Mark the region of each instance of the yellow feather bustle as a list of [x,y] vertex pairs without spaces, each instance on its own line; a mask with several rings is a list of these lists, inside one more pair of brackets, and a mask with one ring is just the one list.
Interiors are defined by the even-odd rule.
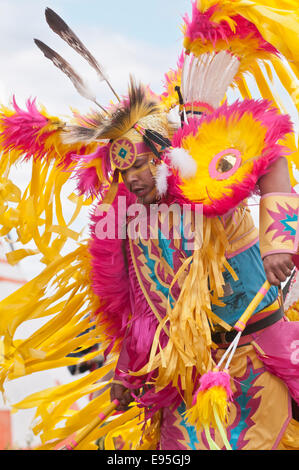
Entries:
[[231,0],[219,1],[197,1],[197,8],[202,14],[212,7],[216,7],[210,18],[211,26],[223,22],[227,22],[232,32],[235,32],[235,22],[233,17],[240,15],[255,25],[263,38],[278,50],[285,57],[278,57],[274,54],[260,48],[257,41],[252,35],[242,40],[234,36],[228,40],[219,40],[215,43],[198,39],[193,40],[186,35],[186,26],[184,30],[184,44],[185,50],[191,52],[197,57],[206,52],[228,50],[240,59],[240,69],[234,81],[234,85],[238,88],[243,79],[248,80],[243,72],[250,72],[259,85],[260,80],[258,74],[264,75],[264,70],[259,63],[263,63],[269,72],[269,63],[273,67],[282,83],[288,82],[287,90],[296,105],[296,97],[292,95],[296,92],[299,67],[299,59],[298,46],[292,47],[297,43],[296,39],[299,31],[299,14],[297,0],[291,0],[283,2],[268,0],[257,1]]
[[[190,200],[200,202],[206,206],[210,206],[224,197],[232,195],[232,186],[242,183],[252,170],[254,160],[263,153],[264,142],[266,129],[262,126],[260,122],[256,121],[250,113],[245,113],[239,120],[237,116],[226,117],[224,115],[214,119],[210,122],[206,122],[201,125],[196,135],[191,134],[183,138],[182,143],[182,147],[186,149],[196,163],[197,167],[196,173],[192,178],[184,179],[181,185],[181,189],[186,197]],[[211,174],[210,166],[213,159],[217,154],[219,155],[226,149],[238,149],[242,156],[242,163],[235,173],[228,177],[222,180],[216,179]],[[210,135],[215,136],[211,141]]]
[[197,6],[198,10],[204,13],[210,8],[216,6],[211,18],[211,22],[219,23],[226,20],[233,32],[235,30],[233,17],[237,15],[241,15],[256,26],[263,38],[279,50],[285,57],[289,61],[297,68],[299,64],[299,48],[296,39],[298,33],[299,13],[297,0],[255,0],[249,2],[245,0],[197,0]]

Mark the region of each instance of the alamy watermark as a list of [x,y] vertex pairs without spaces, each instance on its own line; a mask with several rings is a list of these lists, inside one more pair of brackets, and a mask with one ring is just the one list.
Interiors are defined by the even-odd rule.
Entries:
[[291,344],[290,348],[291,348],[292,352],[293,351],[291,355],[291,363],[295,365],[298,365],[299,363],[299,340],[294,340]]
[[199,249],[202,245],[203,211],[202,205],[196,205],[186,204],[180,205],[175,203],[170,205],[164,203],[146,205],[138,203],[127,205],[126,200],[126,196],[119,196],[116,208],[109,204],[102,204],[98,206],[95,215],[100,218],[95,227],[95,234],[98,239],[124,239],[128,238],[134,240],[139,238],[146,239],[158,239],[159,237],[176,240],[183,239],[187,250]]

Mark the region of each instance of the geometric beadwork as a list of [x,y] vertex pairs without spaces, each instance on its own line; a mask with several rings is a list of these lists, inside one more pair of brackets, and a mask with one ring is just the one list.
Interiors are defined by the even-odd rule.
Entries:
[[136,159],[137,153],[136,147],[133,142],[126,138],[122,138],[114,141],[110,148],[110,157],[116,168],[123,170],[130,168],[134,163]]

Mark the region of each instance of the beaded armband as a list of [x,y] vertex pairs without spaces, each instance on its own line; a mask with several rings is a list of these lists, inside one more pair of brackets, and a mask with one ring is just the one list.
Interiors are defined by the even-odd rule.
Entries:
[[260,249],[262,258],[270,254],[279,253],[284,253],[297,254],[298,250],[299,233],[298,226],[299,194],[293,193],[269,193],[261,197],[260,208],[260,222],[259,226],[260,236]]

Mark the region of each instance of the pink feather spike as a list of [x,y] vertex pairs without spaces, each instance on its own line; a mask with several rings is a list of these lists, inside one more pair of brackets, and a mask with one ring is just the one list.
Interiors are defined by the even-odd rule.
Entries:
[[182,69],[182,68],[184,64],[185,56],[184,51],[182,51],[177,61],[177,67],[178,69]]
[[81,168],[76,169],[75,176],[78,180],[77,187],[79,195],[83,195],[94,197],[99,193],[100,189],[100,185],[96,169],[95,167],[84,168],[80,167]]
[[[52,136],[56,133],[59,140],[58,134],[64,124],[57,119],[49,118],[39,111],[36,105],[36,99],[30,100],[29,98],[26,103],[26,109],[24,110],[19,107],[16,102],[15,97],[13,97],[13,114],[5,114],[6,111],[0,112],[0,124],[2,131],[0,135],[2,148],[6,152],[13,150],[20,158],[27,160],[32,158],[36,161],[43,159],[53,159],[57,160],[58,165],[65,169],[71,165],[72,161],[72,156],[74,152],[65,147],[65,152],[59,153],[55,145],[55,140],[51,140]],[[86,150],[86,146],[82,145],[80,152],[84,153]]]
[[171,69],[170,72],[166,73],[164,76],[165,85],[167,88],[167,85],[172,83],[172,78],[170,77],[170,73],[176,74],[178,77],[181,72],[184,64],[185,55],[184,57],[184,52],[182,52],[179,57],[177,63],[177,68],[175,69]]
[[19,107],[16,102],[15,97],[13,97],[13,113],[9,113],[5,114],[5,110],[0,113],[0,126],[2,131],[0,134],[2,149],[6,152],[13,150],[20,158],[27,160],[32,158],[36,161],[44,159],[48,161],[54,159],[62,170],[67,170],[73,164],[74,154],[84,155],[87,150],[86,144],[78,145],[75,149],[63,144],[60,135],[61,130],[65,124],[57,118],[49,117],[45,115],[37,108],[36,99],[28,99],[26,103],[26,109],[24,110]]

